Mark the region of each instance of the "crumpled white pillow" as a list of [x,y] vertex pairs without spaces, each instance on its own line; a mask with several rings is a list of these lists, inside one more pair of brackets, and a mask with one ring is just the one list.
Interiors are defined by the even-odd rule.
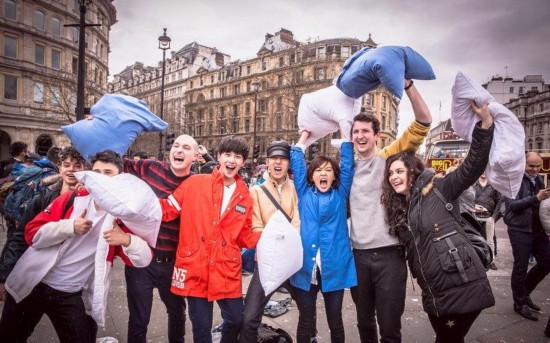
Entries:
[[291,276],[301,269],[303,262],[303,251],[300,234],[288,221],[278,209],[272,216],[265,227],[256,248],[260,281],[265,293],[269,294],[273,292],[285,281]]
[[126,173],[113,176],[108,176],[98,173],[90,171],[75,172],[75,177],[83,184],[97,204],[108,213],[123,221],[126,226],[136,235],[145,240],[149,246],[155,247],[162,218],[162,211],[157,197],[150,186],[136,176]]
[[341,128],[345,136],[344,138],[349,139],[349,135],[354,116],[360,112],[360,100],[347,96],[335,86],[333,85],[310,93],[303,94],[300,101],[297,120],[299,129],[311,132],[311,134],[305,143],[306,147],[317,141],[327,135],[336,131]]
[[550,235],[550,199],[546,199],[540,202],[539,213],[540,218],[543,228],[544,229],[546,233]]
[[452,98],[451,120],[453,128],[460,137],[471,142],[473,129],[479,118],[472,109],[470,104],[474,100],[477,106],[482,106],[485,102],[489,102],[489,110],[494,118],[494,137],[486,170],[488,182],[505,197],[514,198],[520,188],[525,168],[525,139],[524,130],[516,115],[504,106],[496,102],[489,92],[462,73],[458,71],[452,90]]

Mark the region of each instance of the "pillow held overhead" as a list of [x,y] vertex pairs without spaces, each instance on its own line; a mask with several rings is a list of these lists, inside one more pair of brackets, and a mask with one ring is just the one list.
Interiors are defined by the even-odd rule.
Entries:
[[90,110],[93,117],[91,120],[81,120],[61,128],[69,138],[75,147],[88,162],[98,152],[109,149],[124,155],[132,143],[141,132],[161,131],[167,128],[168,124],[160,119],[148,109],[146,103],[134,97],[118,94],[105,94]]
[[358,98],[382,85],[389,91],[400,99],[402,98],[405,79],[431,80],[435,79],[435,75],[431,66],[425,58],[409,47],[397,46],[384,46],[375,48],[364,48],[358,51],[346,61],[338,78],[336,84],[338,88],[347,95],[354,98]]
[[489,183],[504,196],[510,198],[515,197],[520,188],[525,168],[525,139],[524,130],[516,115],[504,106],[496,102],[489,92],[480,85],[475,83],[465,74],[458,72],[452,90],[451,120],[453,129],[462,138],[470,142],[472,138],[472,131],[479,118],[471,107],[471,101],[475,102],[477,106],[482,106],[485,102],[489,103],[489,110],[494,119],[494,136],[489,157],[489,162],[485,170]]

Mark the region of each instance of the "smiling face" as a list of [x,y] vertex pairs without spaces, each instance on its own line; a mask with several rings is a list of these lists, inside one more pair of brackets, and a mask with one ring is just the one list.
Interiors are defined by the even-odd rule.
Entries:
[[319,191],[323,193],[329,191],[335,179],[335,174],[332,165],[329,161],[325,161],[325,162],[319,165],[313,172],[312,176],[312,180],[315,185]]
[[75,186],[78,182],[74,175],[74,172],[83,171],[85,167],[83,160],[76,159],[72,157],[68,157],[59,164],[59,172],[62,178],[64,183],[71,187]]
[[538,172],[539,173],[542,166],[542,159],[538,154],[534,153],[528,153],[526,157],[526,166],[525,171],[528,175],[532,177],[537,176]]
[[408,170],[403,161],[399,160],[395,160],[390,166],[388,172],[388,180],[390,184],[394,191],[398,194],[408,195],[410,191]]
[[373,122],[355,121],[352,128],[352,132],[351,139],[361,159],[369,159],[375,155],[376,151],[376,142],[380,136],[380,132],[375,134],[373,128]]
[[286,179],[288,173],[289,165],[289,159],[285,157],[281,156],[273,156],[268,158],[266,162],[269,173],[271,179],[279,184],[283,183]]
[[189,174],[192,162],[197,158],[197,143],[191,136],[187,135],[180,135],[174,142],[170,151],[169,157],[170,163],[170,167],[173,173],[178,176],[185,176]]
[[227,186],[232,184],[235,180],[235,178],[238,173],[240,169],[244,164],[244,160],[243,155],[233,152],[223,152],[218,155],[219,170],[222,175],[224,179],[224,184]]

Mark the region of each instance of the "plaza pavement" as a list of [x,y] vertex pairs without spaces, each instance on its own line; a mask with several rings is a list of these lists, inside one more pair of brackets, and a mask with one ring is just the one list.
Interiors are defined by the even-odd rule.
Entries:
[[[501,343],[523,342],[527,343],[550,342],[543,333],[550,311],[550,281],[548,277],[541,283],[531,296],[534,302],[542,308],[537,322],[527,320],[514,312],[510,284],[510,277],[513,260],[511,248],[504,223],[500,220],[497,224],[498,250],[497,263],[499,269],[495,271],[490,270],[488,274],[496,300],[496,305],[482,312],[466,337],[466,342]],[[107,323],[105,328],[99,328],[98,337],[111,336],[122,342],[126,342],[128,313],[123,268],[123,264],[118,260],[115,264],[114,276],[109,299]],[[409,277],[407,290],[406,307],[402,320],[403,342],[434,342],[434,335],[427,316],[422,309],[420,287]],[[152,315],[148,330],[148,342],[167,343],[167,314],[155,290],[155,296]],[[359,342],[356,326],[355,309],[349,291],[345,290],[343,313],[347,342]],[[264,322],[274,327],[282,327],[294,337],[298,320],[298,311],[294,303],[291,310],[285,314],[275,318],[264,317]],[[45,315],[28,341],[29,343],[59,342],[48,318]],[[331,342],[324,310],[324,304],[320,294],[318,302],[318,342]],[[186,342],[192,342],[191,324],[188,319],[186,326]],[[214,326],[221,322],[219,310],[215,307]],[[251,276],[243,277],[243,293],[245,293]],[[288,294],[276,293],[272,299],[279,300],[286,298]],[[5,239],[5,233],[1,233],[0,247]]]

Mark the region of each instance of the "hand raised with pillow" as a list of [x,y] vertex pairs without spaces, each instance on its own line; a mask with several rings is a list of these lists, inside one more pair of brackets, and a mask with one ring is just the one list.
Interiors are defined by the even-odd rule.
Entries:
[[481,127],[485,129],[490,128],[493,124],[493,117],[490,112],[488,108],[489,103],[488,102],[484,103],[481,107],[478,107],[475,102],[476,101],[472,101],[471,104],[472,109],[473,109],[477,116],[481,119],[482,123]]
[[92,221],[86,218],[87,212],[87,210],[84,210],[80,215],[75,218],[73,226],[74,228],[74,233],[77,235],[84,235],[88,233],[92,227],[93,223]]
[[103,236],[107,243],[112,246],[117,246],[122,245],[127,248],[131,242],[131,238],[129,234],[124,232],[120,227],[115,219],[113,222],[113,226],[111,230],[103,232]]

